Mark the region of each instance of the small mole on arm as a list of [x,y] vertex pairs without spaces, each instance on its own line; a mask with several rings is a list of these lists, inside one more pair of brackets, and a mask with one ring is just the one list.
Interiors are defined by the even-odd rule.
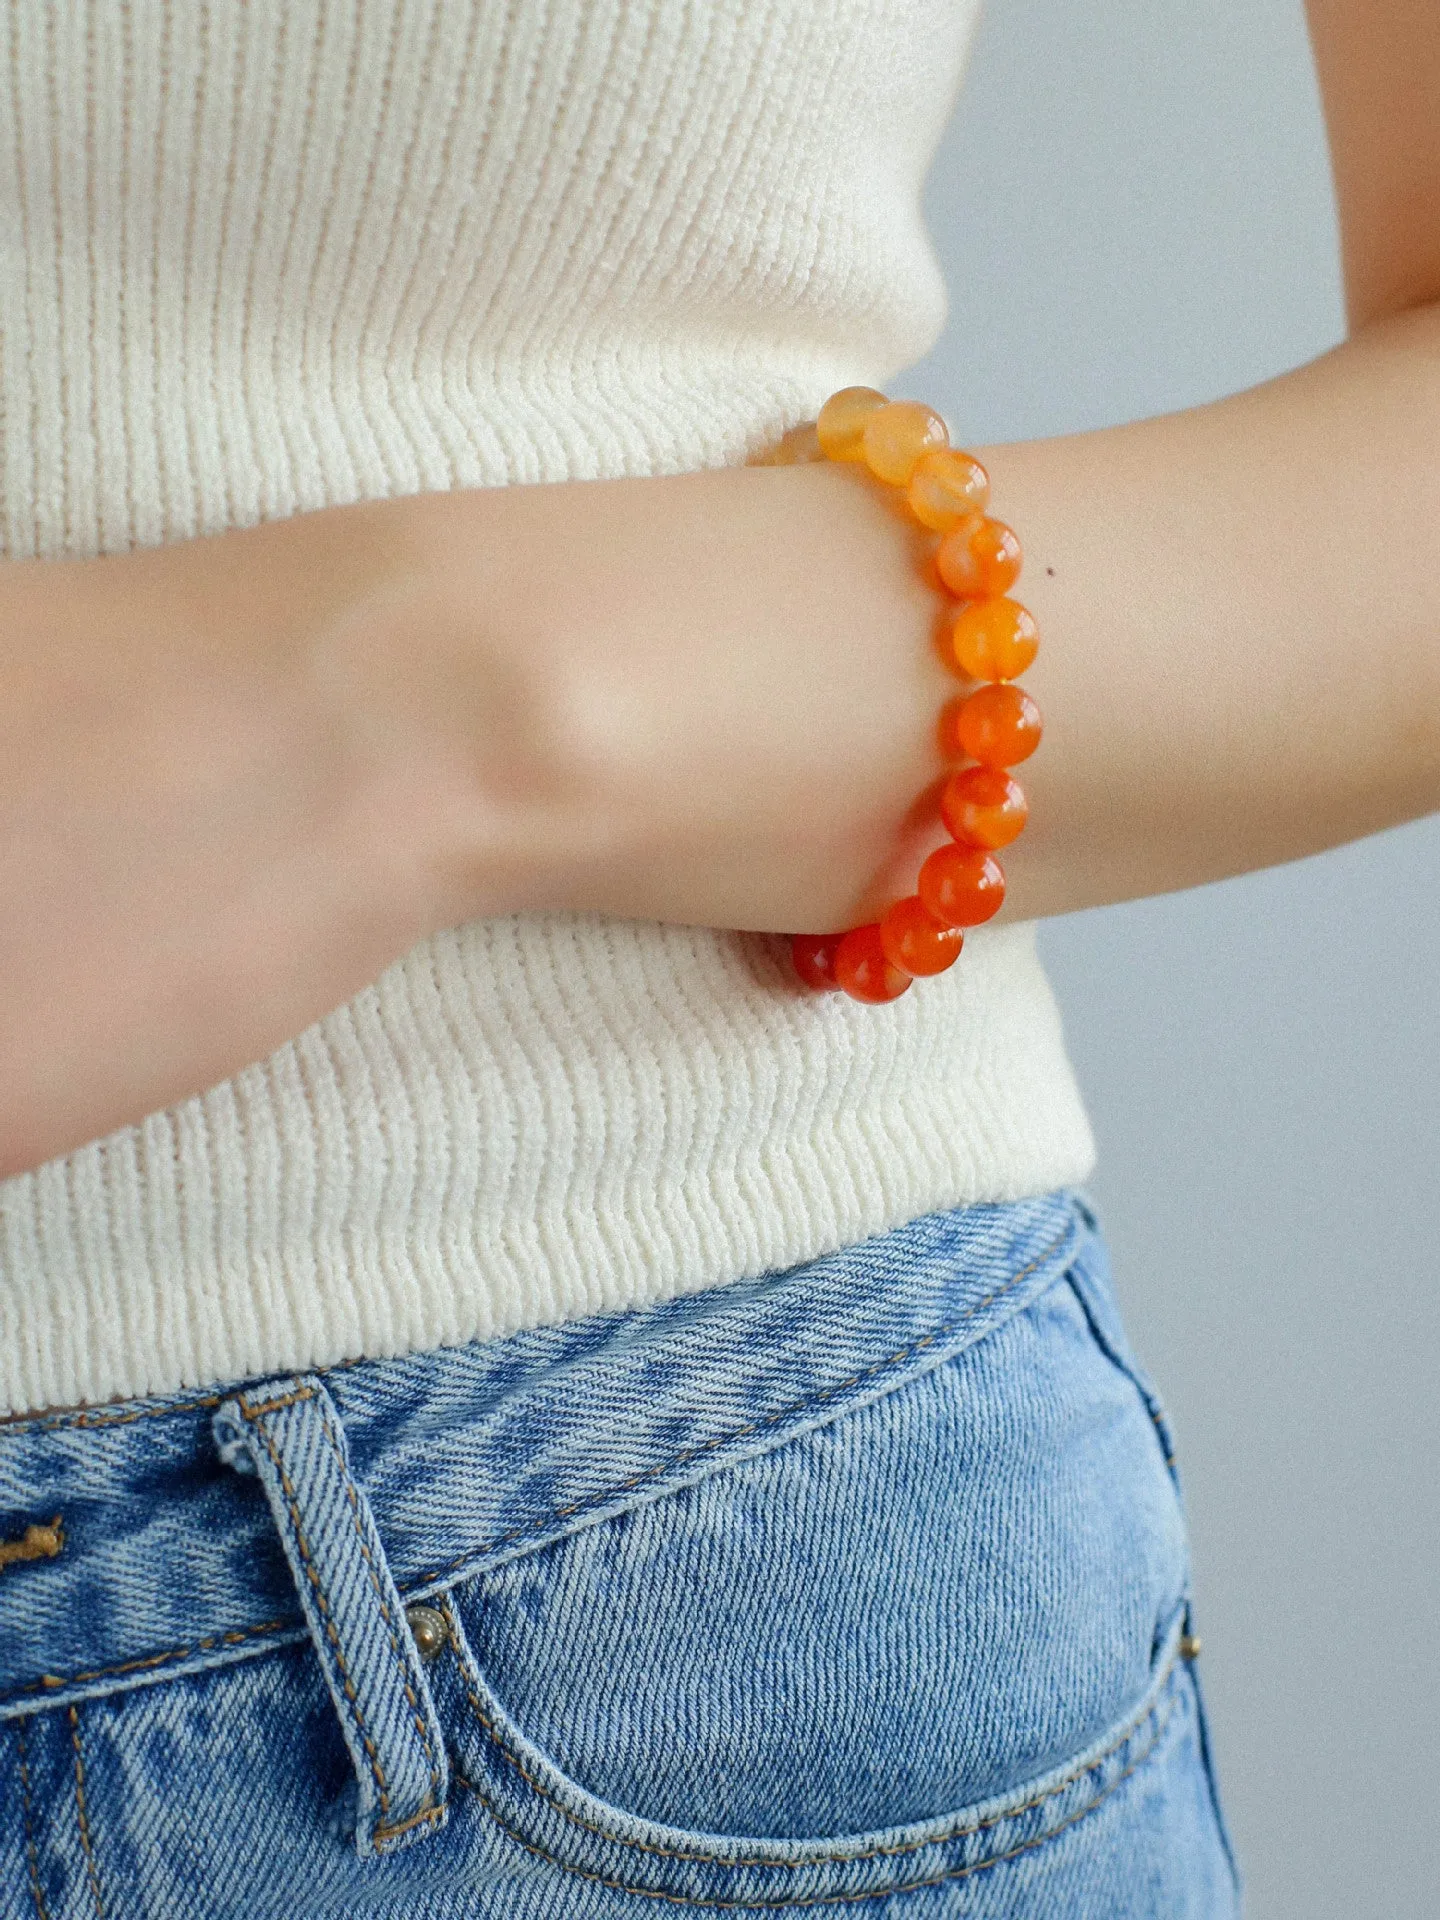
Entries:
[[1056,570],[1053,566],[1047,566],[1046,571],[1047,575],[1053,577],[1055,576]]

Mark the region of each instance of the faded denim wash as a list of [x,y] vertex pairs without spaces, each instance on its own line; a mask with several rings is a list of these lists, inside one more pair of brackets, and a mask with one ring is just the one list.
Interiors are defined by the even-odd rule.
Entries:
[[793,1270],[651,1307],[426,1354],[37,1419],[0,1428],[0,1539],[50,1542],[0,1569],[0,1920],[297,1920],[323,1915],[422,1920],[650,1920],[667,1912],[865,1914],[897,1920],[1232,1920],[1238,1899],[1215,1791],[1189,1636],[1187,1547],[1165,1420],[1120,1331],[1095,1218],[1079,1196],[944,1212]]

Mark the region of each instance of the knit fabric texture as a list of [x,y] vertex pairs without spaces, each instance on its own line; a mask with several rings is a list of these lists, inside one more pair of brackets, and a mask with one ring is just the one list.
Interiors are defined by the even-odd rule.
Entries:
[[[740,463],[846,383],[884,384],[937,338],[946,296],[919,212],[923,177],[955,96],[976,0],[93,0],[72,8],[3,0],[5,102],[0,143],[0,542],[9,558],[115,553],[346,502],[430,490],[684,471]],[[0,1408],[68,1405],[435,1346],[714,1285],[803,1260],[942,1205],[1020,1197],[1085,1176],[1094,1150],[1030,927],[979,930],[955,970],[883,1010],[795,990],[779,940],[577,916],[476,922],[426,941],[348,1004],[226,1083],[0,1186]]]

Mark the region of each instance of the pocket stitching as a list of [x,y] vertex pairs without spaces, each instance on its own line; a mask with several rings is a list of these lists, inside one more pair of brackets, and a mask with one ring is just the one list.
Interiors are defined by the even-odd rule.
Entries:
[[[1075,1811],[1054,1828],[993,1857],[946,1869],[940,1873],[886,1886],[789,1898],[742,1899],[712,1898],[635,1886],[565,1861],[527,1839],[508,1824],[484,1790],[455,1768],[452,1778],[478,1799],[500,1830],[528,1852],[563,1871],[618,1892],[675,1904],[729,1911],[764,1911],[793,1910],[873,1901],[956,1881],[996,1867],[1049,1843],[1092,1814],[1152,1757],[1176,1709],[1173,1700],[1158,1720],[1152,1736],[1142,1752],[1093,1800]],[[769,1867],[808,1866],[841,1860],[861,1861],[882,1856],[876,1853],[818,1857],[803,1863],[768,1861],[757,1863]],[[704,1864],[741,1867],[751,1863],[742,1861],[720,1862],[704,1856]],[[915,1851],[924,1846],[943,1844],[943,1840],[919,1843],[902,1851]],[[1147,1715],[1131,1726],[1126,1738],[1133,1736]],[[975,1832],[997,1823],[994,1819],[968,1831]],[[620,1845],[643,1847],[645,1843],[619,1840]],[[1008,1818],[1026,1809],[1020,1808],[996,1819]],[[1159,1712],[1158,1702],[1148,1710],[1151,1716]],[[1047,1791],[1046,1798],[1062,1789],[1058,1786]],[[617,1836],[602,1836],[614,1842]],[[953,1833],[948,1839],[964,1837]]]
[[[959,1818],[944,1831],[921,1840],[865,1849],[843,1848],[812,1854],[799,1861],[763,1857],[719,1858],[713,1853],[666,1847],[613,1833],[566,1807],[552,1791],[535,1779],[518,1755],[511,1750],[485,1712],[475,1692],[476,1668],[463,1651],[457,1622],[448,1596],[442,1605],[450,1625],[450,1645],[461,1672],[465,1696],[490,1743],[530,1787],[565,1820],[613,1845],[669,1859],[730,1869],[767,1869],[796,1872],[823,1865],[850,1864],[914,1853],[978,1834],[1034,1810],[1058,1795],[1121,1749],[1153,1715],[1161,1714],[1149,1752],[1159,1738],[1174,1711],[1173,1700],[1161,1715],[1164,1691],[1181,1657],[1178,1644],[1146,1692],[1154,1695],[1103,1750],[1039,1793],[979,1822]],[[1097,1805],[1133,1770],[1132,1766],[1083,1811]],[[495,1812],[485,1794],[471,1781],[461,1782]]]
[[277,1620],[246,1628],[218,1632],[191,1643],[101,1669],[87,1670],[64,1676],[45,1674],[35,1681],[25,1683],[11,1693],[0,1698],[0,1710],[38,1693],[53,1692],[64,1687],[84,1685],[99,1680],[140,1672],[201,1653],[238,1645],[249,1639],[284,1632],[306,1632],[293,1621]]

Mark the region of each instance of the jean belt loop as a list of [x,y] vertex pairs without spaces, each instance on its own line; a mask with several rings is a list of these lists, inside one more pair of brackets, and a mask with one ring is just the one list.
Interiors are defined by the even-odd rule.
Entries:
[[266,1382],[227,1399],[214,1415],[214,1432],[222,1458],[240,1471],[257,1475],[273,1515],[357,1776],[359,1789],[356,1843],[362,1857],[384,1852],[434,1832],[445,1820],[448,1766],[440,1727],[369,1503],[351,1471],[347,1441],[333,1401],[319,1377],[304,1376]]

